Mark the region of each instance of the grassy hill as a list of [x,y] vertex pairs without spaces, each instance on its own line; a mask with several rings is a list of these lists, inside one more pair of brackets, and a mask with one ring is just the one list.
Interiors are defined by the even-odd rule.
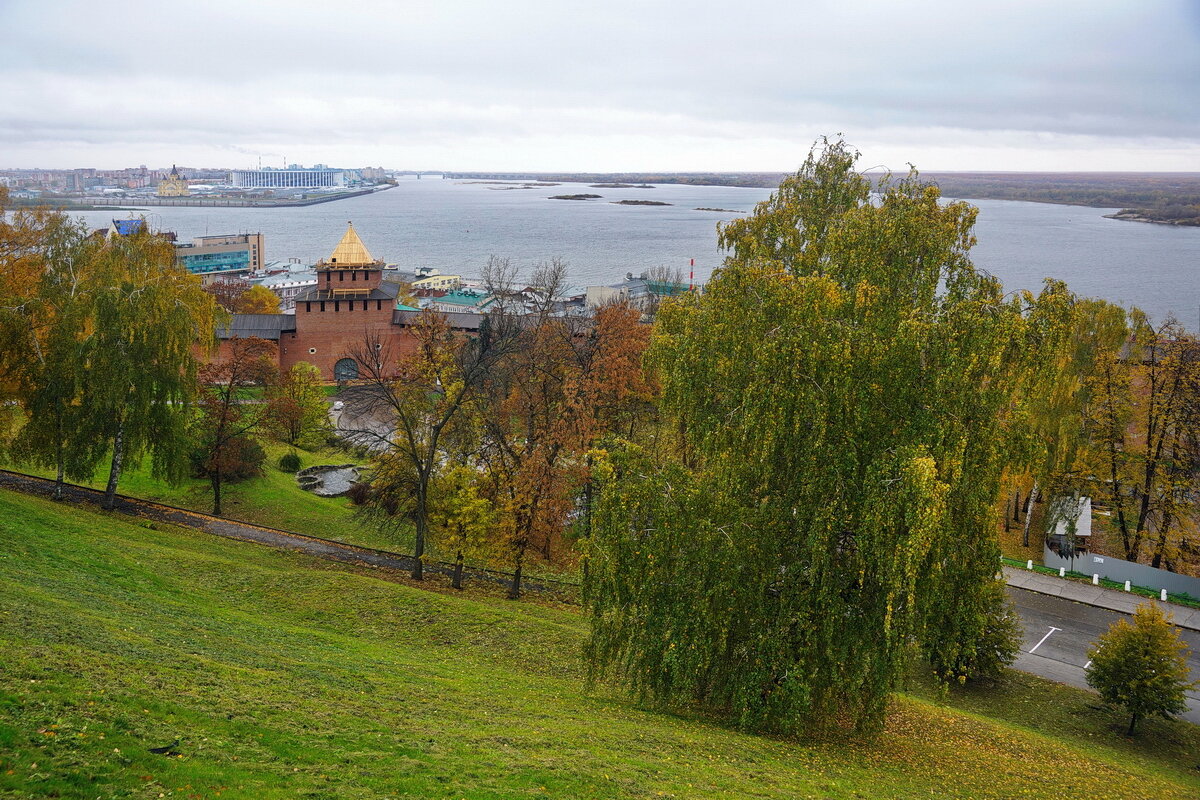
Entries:
[[[991,691],[956,694],[944,705],[913,695],[898,698],[885,732],[874,741],[845,736],[821,741],[756,737],[689,713],[666,714],[637,706],[610,689],[585,692],[577,652],[585,624],[573,609],[414,588],[386,576],[179,529],[150,529],[136,522],[0,491],[0,797],[267,798],[652,798],[1064,797],[1195,797],[1200,790],[1200,729],[1181,723],[1151,722],[1136,741],[1122,738],[1123,717],[1094,709],[1094,696],[1020,676]],[[148,752],[178,739],[173,756]]]

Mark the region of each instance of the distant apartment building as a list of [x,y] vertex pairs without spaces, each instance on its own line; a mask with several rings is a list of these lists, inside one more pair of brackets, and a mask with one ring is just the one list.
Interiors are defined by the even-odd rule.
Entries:
[[266,168],[254,170],[234,170],[230,172],[230,183],[237,188],[324,188],[344,186],[346,182],[345,171],[340,169],[334,169],[321,165],[310,168],[305,168],[298,165],[291,165],[285,169]]
[[195,237],[192,243],[176,245],[176,261],[191,272],[206,277],[216,277],[230,273],[245,272],[259,269],[263,264],[264,254],[263,237],[261,233]]

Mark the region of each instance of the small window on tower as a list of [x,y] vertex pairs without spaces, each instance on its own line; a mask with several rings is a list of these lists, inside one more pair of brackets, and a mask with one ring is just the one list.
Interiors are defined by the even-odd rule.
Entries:
[[318,350],[314,347],[310,347],[308,351],[309,354],[316,354]]

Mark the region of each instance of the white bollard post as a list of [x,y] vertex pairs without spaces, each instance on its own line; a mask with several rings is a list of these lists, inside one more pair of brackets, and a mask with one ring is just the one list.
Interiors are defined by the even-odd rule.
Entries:
[[1163,602],[1167,602],[1167,589],[1163,588],[1160,593],[1160,600]]
[[1094,573],[1092,581],[1093,585],[1098,585],[1099,581],[1099,575]]
[[1032,571],[1033,567],[1032,560],[1030,559],[1028,560],[1027,561],[1027,569]]
[[1065,577],[1065,567],[1060,567],[1059,572],[1059,577]]
[[1130,580],[1126,580],[1124,590],[1127,592],[1131,591],[1131,582]]

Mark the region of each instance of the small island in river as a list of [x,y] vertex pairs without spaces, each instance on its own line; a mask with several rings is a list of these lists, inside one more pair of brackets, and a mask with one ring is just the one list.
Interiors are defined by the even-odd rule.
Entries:
[[591,194],[575,194],[571,195],[559,195],[550,197],[547,199],[570,200],[587,200],[598,199],[602,197],[601,195]]
[[698,207],[693,210],[702,211],[742,214],[743,212],[730,209],[717,208],[707,207]]
[[590,185],[590,188],[629,188],[650,189],[657,188],[652,185],[644,183],[640,184],[618,183],[602,183]]
[[1168,206],[1164,208],[1136,209],[1123,209],[1114,214],[1102,215],[1109,219],[1179,226],[1200,226],[1200,206],[1192,206],[1181,209],[1177,207]]
[[612,204],[638,206],[669,206],[673,204],[667,202],[646,200],[636,200],[624,199],[626,200],[612,201]]

